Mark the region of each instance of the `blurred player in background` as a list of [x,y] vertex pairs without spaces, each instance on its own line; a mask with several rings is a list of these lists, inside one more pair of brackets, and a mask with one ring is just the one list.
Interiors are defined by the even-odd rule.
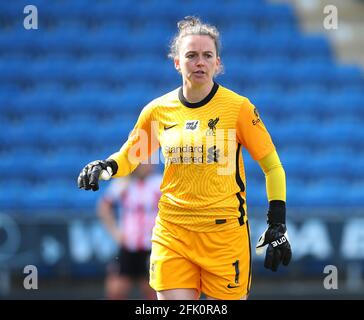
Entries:
[[158,201],[160,197],[160,186],[161,178],[159,174],[155,174],[152,165],[145,164],[138,167],[131,175],[128,179],[115,179],[107,189],[98,204],[98,215],[119,247],[119,252],[118,257],[107,266],[105,286],[106,294],[107,299],[125,299],[129,298],[134,285],[138,284],[143,299],[155,299],[155,293],[150,287],[148,283],[148,274],[152,229],[154,225],[158,209]]
[[98,180],[103,170],[107,170],[115,177],[127,176],[143,161],[147,159],[161,146],[166,161],[161,189],[162,193],[156,225],[153,230],[150,269],[150,284],[157,292],[158,299],[198,299],[203,292],[208,299],[246,299],[249,293],[251,281],[251,252],[246,200],[245,175],[242,156],[242,147],[246,148],[254,160],[258,162],[265,174],[267,197],[269,202],[268,217],[268,227],[258,242],[257,250],[262,251],[266,248],[265,267],[275,271],[280,263],[287,265],[291,258],[291,251],[286,232],[286,196],[285,173],[270,136],[253,104],[247,99],[216,83],[213,79],[221,70],[219,33],[215,27],[203,23],[196,17],[188,17],[178,23],[178,33],[172,43],[170,55],[176,69],[182,76],[182,87],[152,101],[143,110],[128,140],[119,151],[105,160],[98,160],[89,164],[82,170],[78,179],[79,188],[98,190]]

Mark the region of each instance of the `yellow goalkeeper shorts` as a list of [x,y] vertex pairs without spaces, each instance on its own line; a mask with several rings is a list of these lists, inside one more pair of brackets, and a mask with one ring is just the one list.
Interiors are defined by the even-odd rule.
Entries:
[[240,299],[249,293],[251,278],[251,253],[248,221],[240,227],[229,230],[214,232],[199,232],[191,231],[169,222],[162,220],[158,217],[153,231],[152,242],[152,250],[150,262],[150,286],[157,291],[182,288],[194,288],[208,296],[213,298],[225,300],[235,300]]

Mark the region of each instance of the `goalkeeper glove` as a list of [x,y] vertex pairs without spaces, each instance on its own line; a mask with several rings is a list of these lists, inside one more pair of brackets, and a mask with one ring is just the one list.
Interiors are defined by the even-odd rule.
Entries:
[[99,181],[102,170],[106,170],[111,176],[115,174],[118,170],[118,166],[116,162],[111,159],[106,160],[97,160],[90,163],[84,167],[78,177],[78,187],[82,189],[89,190],[91,189],[96,192],[99,188]]
[[287,266],[291,260],[292,254],[285,223],[285,216],[286,210],[284,201],[274,200],[270,201],[270,205],[267,216],[268,216],[268,227],[260,237],[256,246],[256,252],[259,256],[264,252],[264,248],[268,245],[266,252],[265,260],[264,264],[265,268],[270,269],[276,272],[281,261],[283,265]]

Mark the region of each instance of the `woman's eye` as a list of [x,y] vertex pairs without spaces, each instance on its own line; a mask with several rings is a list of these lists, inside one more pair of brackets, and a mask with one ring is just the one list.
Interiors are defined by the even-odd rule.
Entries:
[[[189,59],[191,59],[195,57],[197,55],[195,54],[188,54],[186,57]],[[214,56],[211,54],[204,54],[204,57],[208,58],[212,58]]]

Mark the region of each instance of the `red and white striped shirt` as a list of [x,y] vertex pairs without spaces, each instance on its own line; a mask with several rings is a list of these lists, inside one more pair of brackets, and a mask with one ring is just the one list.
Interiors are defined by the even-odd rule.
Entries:
[[152,231],[158,211],[158,204],[161,194],[160,190],[161,176],[154,174],[142,180],[137,178],[129,177],[131,178],[114,179],[109,186],[104,195],[104,200],[118,206],[118,217],[119,225],[123,233],[125,241],[123,244],[127,250],[131,251],[146,250],[150,250],[151,246],[151,241]]

